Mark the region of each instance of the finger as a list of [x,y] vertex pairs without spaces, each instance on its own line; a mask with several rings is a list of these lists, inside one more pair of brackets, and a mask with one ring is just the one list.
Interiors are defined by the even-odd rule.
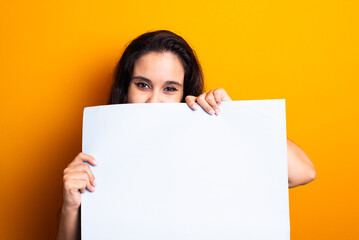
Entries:
[[97,165],[97,162],[94,157],[91,156],[82,152],[80,152],[69,165],[69,166],[72,165],[79,164],[85,162],[87,162],[91,164],[92,165]]
[[213,93],[215,100],[220,107],[222,100],[222,93],[220,90],[219,92],[217,88]]
[[75,193],[79,191],[82,193],[85,192],[85,189],[87,185],[86,181],[82,180],[80,180],[66,179],[68,180],[64,181],[64,187],[65,191],[69,192],[70,193]]
[[197,97],[189,95],[187,96],[186,96],[185,100],[188,106],[193,110],[198,110],[198,106],[196,102],[196,99]]
[[211,115],[213,115],[215,112],[211,106],[209,104],[205,98],[206,94],[207,95],[206,93],[203,93],[197,97],[197,102],[205,111]]
[[213,95],[214,90],[210,90],[206,95],[205,99],[209,105],[210,105],[215,112],[216,115],[220,114],[219,113],[219,107],[215,99],[214,94]]
[[213,93],[215,98],[216,102],[220,105],[222,101],[232,101],[231,99],[223,88],[219,88],[215,89]]
[[83,188],[87,187],[86,188],[90,191],[94,191],[95,190],[94,186],[92,186],[89,179],[87,174],[86,173],[78,172],[74,172],[76,173],[71,173],[64,176],[64,183],[66,183],[66,182],[71,185],[73,181],[79,181],[77,180],[84,181],[86,183],[84,187]]
[[92,171],[91,170],[90,166],[87,164],[76,164],[78,165],[74,165],[70,166],[64,170],[64,175],[75,172],[83,172],[87,174],[88,174],[88,176],[92,185],[95,186],[96,186],[95,177]]
[[74,173],[69,173],[65,175],[64,176],[64,183],[70,184],[71,186],[72,182],[79,180],[84,181],[85,181],[86,185],[85,187],[91,192],[95,190],[94,186],[92,186],[91,182],[90,184],[90,180],[88,174],[84,172],[72,172]]

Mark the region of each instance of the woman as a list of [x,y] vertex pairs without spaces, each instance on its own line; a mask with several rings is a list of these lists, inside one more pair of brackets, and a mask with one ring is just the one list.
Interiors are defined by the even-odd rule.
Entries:
[[[197,110],[200,106],[209,114],[220,114],[219,107],[222,101],[232,101],[224,89],[220,88],[203,93],[203,77],[200,65],[193,51],[184,39],[170,31],[156,31],[143,34],[131,42],[124,52],[117,66],[114,76],[115,80],[111,92],[108,104],[131,103],[172,102],[186,102],[192,110]],[[89,191],[94,191],[96,184],[95,178],[88,165],[82,163],[87,162],[93,165],[98,165],[93,157],[80,152],[64,171],[64,185],[62,213],[58,235],[58,239],[80,239],[80,215],[79,210],[81,202],[81,193],[85,192],[86,187]],[[316,174],[313,165],[305,153],[291,141],[287,139],[288,161],[288,183],[290,187],[306,184],[314,179]]]

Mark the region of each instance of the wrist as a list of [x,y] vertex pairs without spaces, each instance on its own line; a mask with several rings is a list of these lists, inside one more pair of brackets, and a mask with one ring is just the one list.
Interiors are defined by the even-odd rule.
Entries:
[[63,204],[62,209],[62,214],[71,215],[76,215],[80,212],[79,211],[80,206],[69,206],[65,204]]

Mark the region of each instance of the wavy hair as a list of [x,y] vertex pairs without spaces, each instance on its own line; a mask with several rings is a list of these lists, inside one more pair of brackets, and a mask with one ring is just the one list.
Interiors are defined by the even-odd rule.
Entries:
[[114,81],[112,86],[110,95],[108,100],[108,104],[114,104],[127,103],[128,99],[128,90],[136,61],[142,56],[151,52],[170,52],[176,54],[179,58],[184,70],[184,85],[182,102],[184,102],[187,95],[199,96],[204,90],[203,73],[197,58],[195,52],[183,38],[170,31],[164,30],[160,30],[158,31],[148,32],[141,35],[136,38],[127,46],[118,63],[114,73]]

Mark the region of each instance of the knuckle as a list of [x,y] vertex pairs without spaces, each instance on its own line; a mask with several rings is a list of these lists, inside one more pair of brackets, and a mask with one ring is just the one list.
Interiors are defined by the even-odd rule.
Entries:
[[90,168],[91,167],[87,164],[82,164],[85,171],[91,171]]
[[67,168],[73,165],[76,160],[77,157],[75,157],[67,166]]
[[212,94],[209,94],[204,98],[208,101],[213,99],[213,95]]
[[220,96],[221,92],[219,91],[215,91],[213,94],[216,96]]
[[83,173],[84,175],[83,176],[86,181],[89,181],[91,177],[90,178],[89,174],[85,173]]
[[73,180],[73,176],[69,174],[67,174],[63,176],[63,179],[64,183],[67,183],[72,181]]
[[68,183],[65,184],[64,182],[64,189],[67,191],[72,188],[71,187]]
[[79,183],[79,185],[83,188],[85,188],[87,184],[87,181],[85,180],[81,180]]
[[69,188],[67,188],[71,191],[75,192],[79,190],[78,187],[74,186],[69,186]]
[[220,100],[227,94],[224,92],[217,92],[214,94],[216,99],[219,100]]
[[201,101],[204,100],[205,96],[205,93],[201,93],[203,94],[199,95],[197,99]]
[[67,189],[69,189],[72,185],[70,180],[69,179],[65,179],[67,180],[64,180],[64,187]]

